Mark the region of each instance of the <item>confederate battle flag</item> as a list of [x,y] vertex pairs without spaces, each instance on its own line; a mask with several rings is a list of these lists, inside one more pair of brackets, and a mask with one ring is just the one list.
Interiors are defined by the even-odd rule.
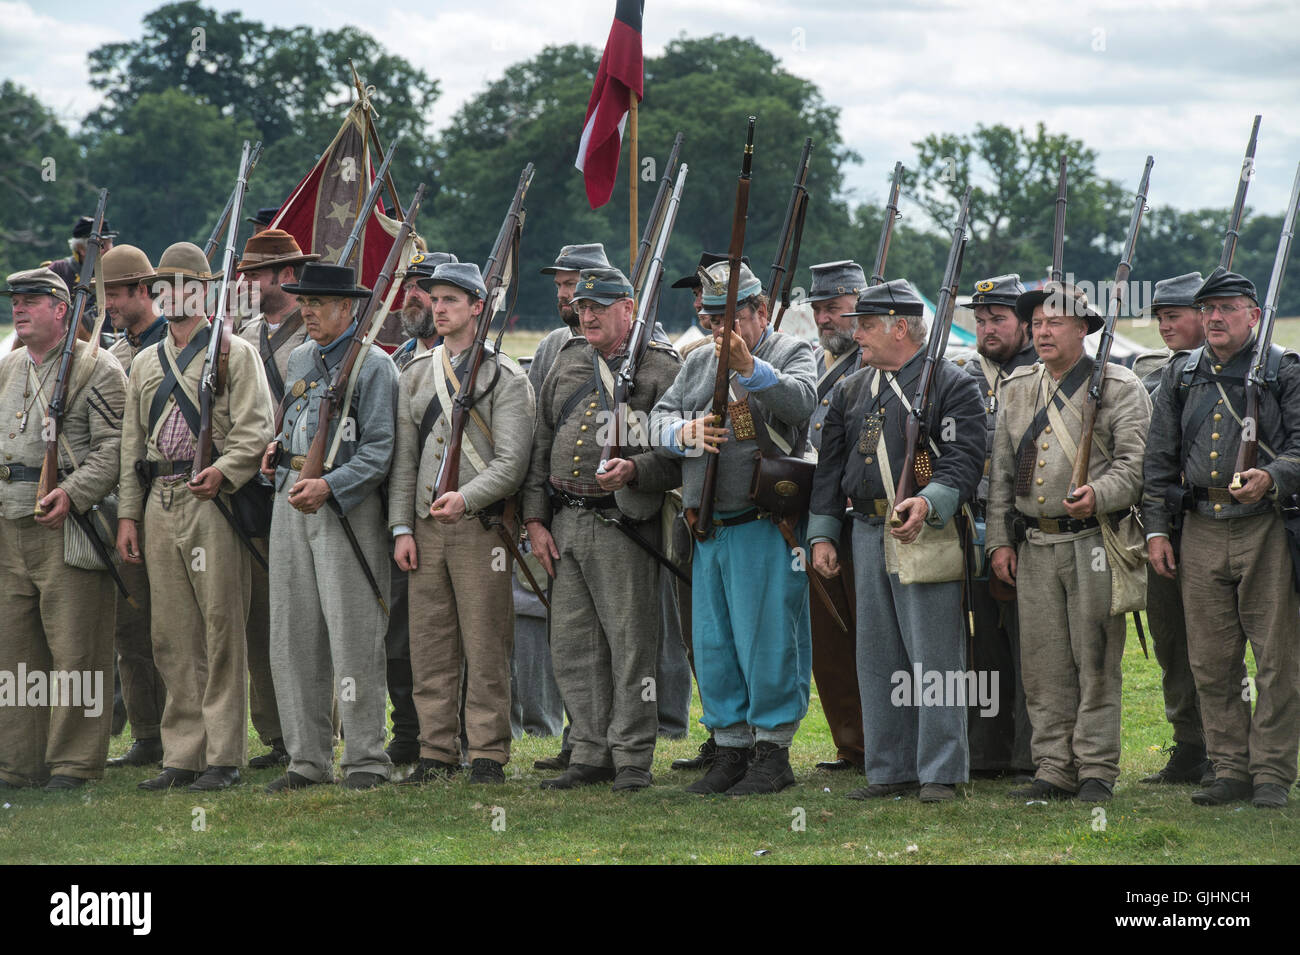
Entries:
[[608,202],[613,191],[621,149],[622,136],[630,107],[630,91],[641,101],[643,95],[642,0],[617,0],[615,17],[599,67],[589,102],[575,165],[582,172],[590,205],[594,210]]

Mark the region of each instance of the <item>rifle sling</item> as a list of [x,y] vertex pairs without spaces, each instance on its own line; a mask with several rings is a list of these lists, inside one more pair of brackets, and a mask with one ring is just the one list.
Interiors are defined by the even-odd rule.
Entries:
[[285,390],[285,384],[275,361],[275,354],[302,325],[301,312],[296,310],[291,316],[280,324],[273,335],[268,334],[265,316],[259,328],[259,349],[273,397],[277,404],[283,401]]
[[154,435],[168,399],[174,395],[188,426],[196,438],[200,429],[200,415],[199,410],[181,385],[176,372],[177,367],[184,373],[196,356],[207,347],[212,327],[207,326],[194,335],[180,354],[174,366],[165,352],[166,336],[157,343],[158,356],[164,371],[164,377],[155,393],[149,409],[147,434]]

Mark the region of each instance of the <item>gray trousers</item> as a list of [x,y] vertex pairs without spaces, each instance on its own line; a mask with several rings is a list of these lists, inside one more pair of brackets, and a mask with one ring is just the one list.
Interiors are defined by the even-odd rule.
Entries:
[[902,679],[912,684],[914,667],[943,674],[965,672],[960,581],[905,585],[886,571],[883,542],[886,525],[855,521],[852,532],[857,608],[857,666],[864,725],[865,774],[872,784],[909,782],[953,784],[969,779],[966,701],[942,700],[939,705],[924,704],[913,695],[902,705],[895,705]]
[[[651,768],[658,718],[654,679],[659,639],[657,565],[644,551],[615,528],[600,522],[590,510],[564,507],[557,510],[551,528],[560,556],[552,599],[552,654],[555,676],[571,718],[572,762],[594,766]],[[636,528],[652,544],[660,537],[656,522],[645,522]]]
[[511,721],[513,738],[520,738],[525,734],[540,736],[557,736],[562,732],[564,723],[564,705],[553,673],[545,607],[532,591],[514,579],[512,594],[515,611],[514,647],[511,657]]
[[[387,777],[392,765],[384,750],[387,695],[385,637],[388,621],[371,591],[337,516],[328,504],[312,515],[302,514],[287,502],[290,479],[276,496],[270,541],[271,663],[284,740],[291,759],[289,770],[316,781],[333,779],[331,706],[335,691],[344,735],[343,774],[366,771]],[[379,494],[371,494],[348,517],[382,592],[390,592],[389,543]]]
[[1205,743],[1201,713],[1188,652],[1188,636],[1178,575],[1171,581],[1147,567],[1147,616],[1155,655],[1162,672],[1162,687],[1166,718],[1171,725],[1174,742],[1203,747]]
[[658,727],[659,735],[674,738],[685,738],[689,729],[689,711],[692,678],[683,638],[677,599],[675,576],[661,569],[659,573],[660,606],[659,611],[660,635],[657,666]]
[[1029,718],[1022,675],[1019,631],[1016,602],[998,600],[991,595],[987,581],[975,580],[971,595],[973,626],[973,659],[966,662],[973,671],[999,673],[999,695],[997,715],[989,715],[973,701],[969,711],[968,733],[972,770],[986,771],[1017,770],[1032,773],[1034,769],[1031,747],[1032,730]]

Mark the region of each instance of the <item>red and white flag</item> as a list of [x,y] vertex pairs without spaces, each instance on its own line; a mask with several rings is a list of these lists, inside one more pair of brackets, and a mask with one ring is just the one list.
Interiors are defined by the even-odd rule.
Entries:
[[644,0],[617,0],[615,17],[595,80],[587,111],[575,165],[583,172],[586,191],[591,208],[598,208],[608,202],[613,192],[624,130],[630,106],[630,91],[635,93],[639,102],[643,95],[642,17]]

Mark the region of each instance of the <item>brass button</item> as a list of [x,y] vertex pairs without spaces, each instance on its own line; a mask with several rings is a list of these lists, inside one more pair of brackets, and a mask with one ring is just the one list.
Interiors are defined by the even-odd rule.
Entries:
[[1223,403],[1223,399],[1220,399],[1216,401],[1216,405],[1222,405]]
[[585,411],[585,416],[592,416],[594,412],[588,411],[586,413]]
[[598,407],[598,406],[597,402],[592,402],[589,404],[589,408],[594,409]]
[[826,398],[822,400],[822,404],[824,407],[829,405],[829,400],[830,399]]
[[1037,463],[1040,468],[1045,466],[1046,464],[1047,463],[1043,460],[1039,460]]
[[1040,485],[1044,484],[1044,479],[1040,478],[1039,478],[1037,479],[1036,480],[1036,485]]
[[589,426],[585,424],[584,424],[580,426],[580,431],[585,432],[587,431]]
[[1216,459],[1219,455],[1217,451],[1211,451],[1210,454],[1210,458],[1212,459]]
[[864,458],[865,462],[865,463],[869,464],[873,463],[873,458],[869,456]]
[[575,462],[580,462],[581,458],[577,455],[576,454],[573,458],[574,463]]
[[577,446],[582,446],[583,444],[583,440],[581,439],[577,439],[576,442],[575,442]]
[[580,471],[576,469],[572,471],[572,475],[576,477],[577,476],[579,476]]
[[1052,428],[1049,424],[1044,430],[1044,433],[1049,434],[1053,433],[1052,432]]
[[994,390],[992,389],[988,389],[986,393],[988,397],[992,397],[994,394]]
[[1217,422],[1221,420],[1222,419],[1222,415],[1218,413],[1217,413],[1213,416],[1213,420]]
[[1217,470],[1212,470],[1209,475],[1213,478],[1217,478],[1219,473]]
[[1211,434],[1212,440],[1219,440],[1220,436],[1219,432],[1215,432]]
[[1047,450],[1050,448],[1050,444],[1048,442],[1044,442],[1041,446],[1043,450]]
[[1043,496],[1039,496],[1036,501],[1040,504],[1044,504],[1045,502],[1045,497]]
[[1221,371],[1223,365],[1219,364],[1215,364],[1214,366],[1214,370],[1216,373]]
[[437,436],[435,441],[440,444],[444,442],[444,438],[441,436]]
[[1214,512],[1218,512],[1222,510],[1222,505],[1216,502],[1213,506]]
[[823,424],[819,422],[814,425],[814,430],[820,430]]

